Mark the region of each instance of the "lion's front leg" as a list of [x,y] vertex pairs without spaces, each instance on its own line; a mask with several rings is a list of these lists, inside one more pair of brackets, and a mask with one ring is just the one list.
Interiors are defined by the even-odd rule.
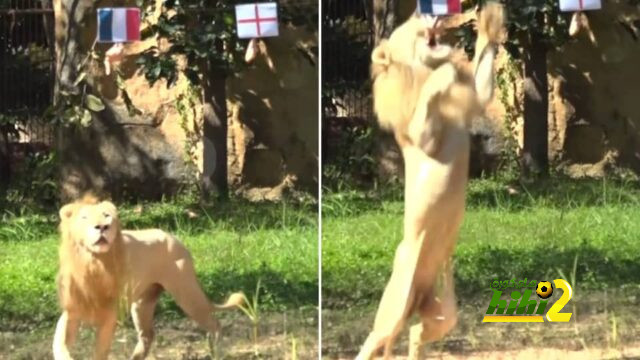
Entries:
[[113,338],[116,329],[117,321],[117,312],[115,309],[112,311],[110,311],[104,314],[97,329],[96,344],[94,351],[94,359],[99,360],[107,359]]
[[474,79],[478,100],[481,106],[485,106],[492,99],[494,88],[494,75],[493,64],[497,51],[493,44],[487,44],[478,58],[477,66],[475,70]]
[[68,311],[64,311],[58,321],[56,327],[53,343],[53,356],[55,360],[68,360],[72,359],[69,349],[73,344],[75,340],[79,326],[79,320],[70,315]]
[[442,129],[444,125],[435,110],[438,97],[447,92],[450,87],[455,83],[457,76],[457,72],[453,64],[446,63],[435,70],[423,85],[421,89],[414,114],[408,125],[407,132],[414,146],[421,148],[427,155],[432,156],[439,148]]
[[475,54],[473,62],[475,87],[479,102],[482,106],[486,106],[493,96],[494,86],[494,77],[493,63],[497,53],[497,47],[500,41],[501,31],[504,21],[504,11],[502,5],[495,3],[488,3],[481,11],[478,21],[478,36],[475,47]]

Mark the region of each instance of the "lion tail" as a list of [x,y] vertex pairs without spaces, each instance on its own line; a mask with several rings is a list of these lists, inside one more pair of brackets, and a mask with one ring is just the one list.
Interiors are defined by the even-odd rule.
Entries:
[[242,292],[238,292],[230,295],[226,302],[222,305],[213,303],[213,308],[216,310],[226,310],[236,308],[238,308],[245,303],[245,296]]

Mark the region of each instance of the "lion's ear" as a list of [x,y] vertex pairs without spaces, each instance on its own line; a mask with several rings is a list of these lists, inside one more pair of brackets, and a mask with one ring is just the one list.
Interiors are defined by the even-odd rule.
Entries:
[[382,40],[379,44],[373,51],[371,57],[372,65],[376,65],[387,66],[390,64],[391,60],[389,45],[387,40]]
[[76,203],[65,204],[59,211],[59,214],[61,221],[68,220],[73,214],[76,207]]

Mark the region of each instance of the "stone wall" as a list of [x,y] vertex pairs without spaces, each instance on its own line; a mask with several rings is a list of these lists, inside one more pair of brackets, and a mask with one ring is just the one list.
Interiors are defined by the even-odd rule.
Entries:
[[[149,198],[157,198],[165,194],[174,193],[184,181],[187,173],[183,148],[184,133],[173,105],[177,95],[183,91],[187,81],[181,78],[176,86],[168,89],[163,80],[150,87],[142,75],[137,74],[135,64],[138,54],[150,47],[160,45],[154,38],[126,46],[124,59],[121,67],[127,91],[138,113],[132,115],[125,105],[123,94],[117,87],[115,73],[106,76],[102,62],[95,60],[88,60],[87,91],[101,97],[105,105],[105,110],[94,113],[90,127],[61,130],[57,141],[61,156],[61,172],[62,194],[63,199],[74,198],[86,191],[109,194],[115,197],[127,195]],[[72,89],[79,74],[80,64],[86,57],[96,37],[96,8],[111,6],[134,6],[123,2],[54,0],[56,27],[56,52],[59,77],[56,85],[58,91]],[[96,44],[96,54],[103,55],[110,44]]]
[[550,86],[550,127],[552,131],[549,151],[559,160],[567,163],[570,173],[574,175],[602,175],[609,164],[630,168],[640,173],[640,69],[640,5],[631,6],[627,0],[603,1],[603,10],[587,12],[593,38],[586,32],[582,32],[559,51],[551,54],[549,58]]
[[230,176],[234,184],[258,187],[273,187],[283,182],[288,177],[294,177],[297,184],[309,190],[316,189],[318,168],[318,65],[313,50],[317,45],[317,32],[291,26],[282,26],[279,37],[266,39],[261,46],[262,52],[251,67],[228,81],[229,138]]
[[[592,34],[587,31],[582,31],[559,49],[551,51],[548,56],[549,84],[549,154],[553,163],[561,165],[570,176],[601,176],[613,167],[628,168],[640,174],[640,72],[637,67],[640,62],[640,6],[631,6],[627,0],[604,1],[602,10],[587,12]],[[473,135],[487,137],[490,144],[490,152],[499,153],[500,138],[505,135],[503,120],[505,116],[505,109],[496,96],[488,107],[485,118],[475,121]],[[521,107],[522,81],[520,77],[508,90],[510,99],[515,101],[516,108]],[[497,70],[504,67],[507,61],[506,52],[502,49],[496,63]],[[522,115],[518,119],[515,135],[522,146]],[[459,17],[450,24],[452,30],[470,17]],[[481,154],[473,154],[472,159],[482,159],[487,157]],[[487,151],[480,146],[475,147],[478,152]]]

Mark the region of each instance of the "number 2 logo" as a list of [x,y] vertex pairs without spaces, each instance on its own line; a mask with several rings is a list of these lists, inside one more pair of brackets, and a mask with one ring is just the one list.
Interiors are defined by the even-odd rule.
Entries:
[[561,313],[558,311],[562,310],[572,297],[572,289],[570,284],[566,281],[562,279],[555,279],[553,281],[556,287],[563,290],[561,297],[555,302],[547,312],[546,317],[549,322],[569,322],[572,315],[572,313]]

